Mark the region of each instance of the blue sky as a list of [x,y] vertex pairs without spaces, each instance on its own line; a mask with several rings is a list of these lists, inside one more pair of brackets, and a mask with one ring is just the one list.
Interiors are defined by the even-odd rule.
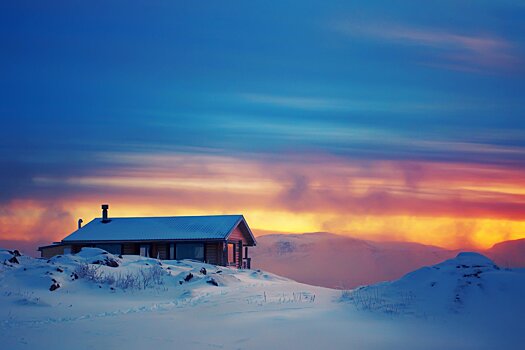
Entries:
[[[31,200],[56,203],[68,197],[95,191],[113,191],[110,185],[86,188],[74,179],[145,170],[144,156],[230,157],[242,161],[270,165],[298,162],[302,166],[333,157],[347,167],[368,162],[400,162],[402,168],[415,164],[457,164],[471,169],[483,166],[496,167],[498,171],[522,169],[525,161],[525,20],[525,4],[520,1],[276,1],[206,1],[190,2],[168,1],[103,1],[3,2],[0,6],[0,73],[2,77],[0,112],[0,165],[2,169],[0,202],[6,208],[15,200]],[[287,182],[295,192],[300,169]],[[155,170],[179,172],[175,165]],[[508,185],[509,178],[499,181]]]

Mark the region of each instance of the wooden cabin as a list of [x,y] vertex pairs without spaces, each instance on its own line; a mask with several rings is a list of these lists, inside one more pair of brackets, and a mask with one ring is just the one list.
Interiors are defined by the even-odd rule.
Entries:
[[251,261],[248,254],[248,248],[256,245],[256,241],[243,215],[178,216],[168,217],[131,217],[109,218],[108,213],[109,205],[102,205],[102,218],[97,218],[82,227],[79,220],[79,228],[61,241],[47,246],[38,247],[42,257],[47,258],[61,254],[76,253],[80,251],[82,247],[97,247],[117,255],[138,255],[166,260],[172,260],[191,259],[222,266],[231,266],[250,269]]

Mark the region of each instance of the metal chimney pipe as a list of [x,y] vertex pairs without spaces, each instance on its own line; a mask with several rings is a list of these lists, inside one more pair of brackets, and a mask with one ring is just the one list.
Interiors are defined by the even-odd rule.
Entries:
[[103,223],[107,223],[111,220],[108,219],[108,213],[109,205],[107,204],[102,204],[101,209],[102,207],[102,221]]
[[78,229],[81,229],[83,221],[80,217],[78,220]]

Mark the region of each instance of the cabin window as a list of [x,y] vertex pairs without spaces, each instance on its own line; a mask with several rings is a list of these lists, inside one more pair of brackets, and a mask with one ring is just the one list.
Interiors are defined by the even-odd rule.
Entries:
[[176,259],[178,260],[187,259],[191,259],[195,260],[204,261],[204,243],[176,243]]
[[96,244],[95,247],[98,248],[102,249],[108,252],[109,253],[116,255],[120,255],[122,252],[122,248],[121,244]]
[[228,253],[228,264],[235,264],[236,262],[236,244],[234,243],[228,243],[228,249],[227,247]]
[[140,245],[139,255],[145,257],[149,257],[150,255],[150,246],[145,244],[141,244],[143,245]]

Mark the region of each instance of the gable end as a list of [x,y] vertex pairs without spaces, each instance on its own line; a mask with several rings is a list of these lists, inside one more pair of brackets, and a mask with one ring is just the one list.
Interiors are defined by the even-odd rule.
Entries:
[[244,246],[255,246],[256,242],[255,238],[249,227],[243,217],[236,224],[227,236],[226,239],[232,241],[237,241],[242,240]]

